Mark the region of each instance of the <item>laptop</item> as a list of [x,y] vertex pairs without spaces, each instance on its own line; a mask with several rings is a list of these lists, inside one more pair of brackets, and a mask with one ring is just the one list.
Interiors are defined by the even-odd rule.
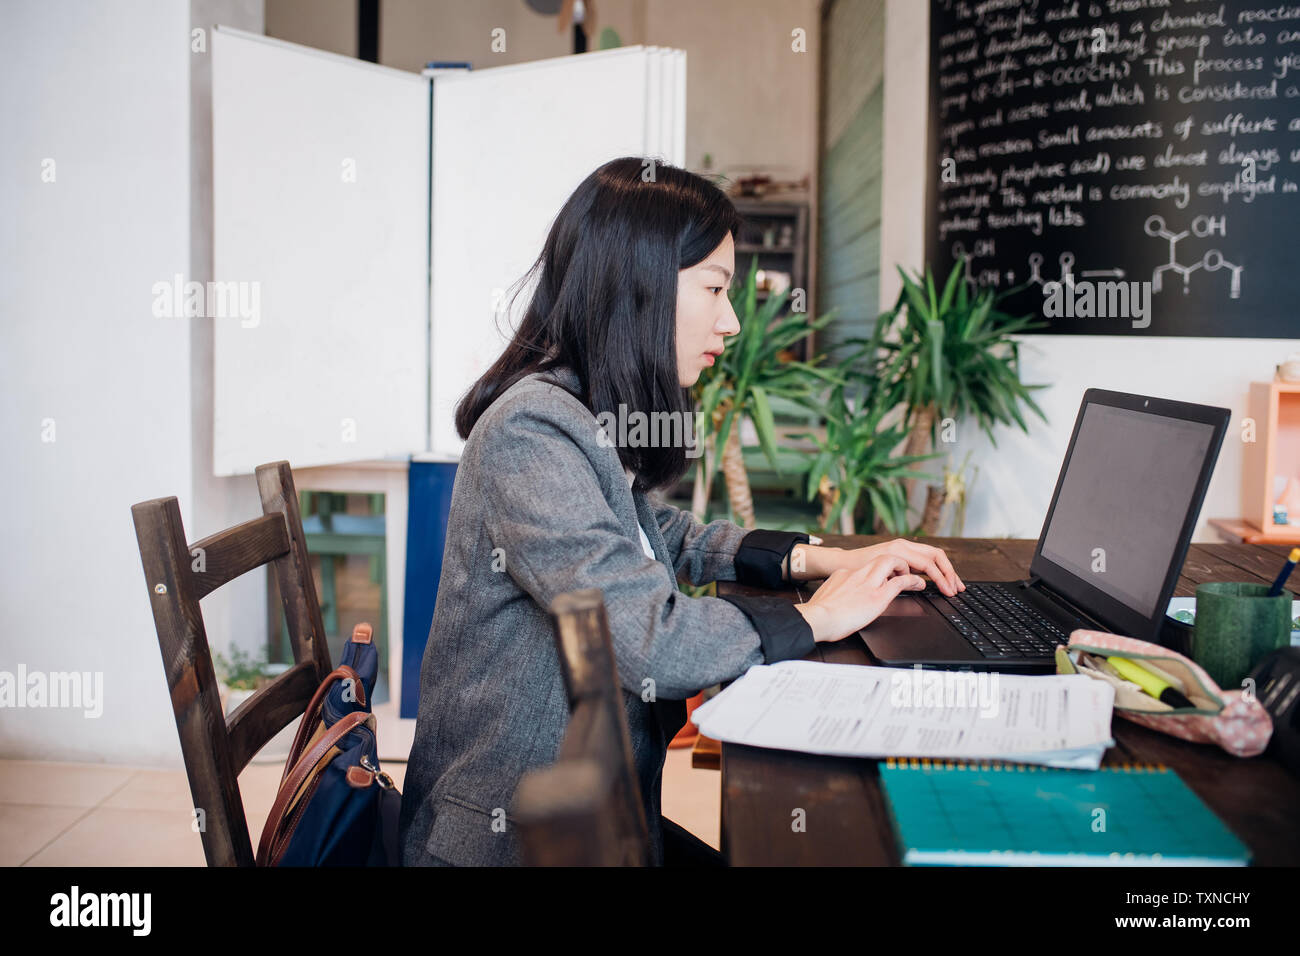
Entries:
[[966,583],[968,589],[948,599],[931,584],[924,591],[903,593],[860,634],[872,654],[884,665],[1038,673],[1055,671],[1054,651],[1077,627],[1100,630],[1160,643],[1167,604],[1177,581],[1230,417],[1226,409],[1090,388],[1085,393],[1026,581]]

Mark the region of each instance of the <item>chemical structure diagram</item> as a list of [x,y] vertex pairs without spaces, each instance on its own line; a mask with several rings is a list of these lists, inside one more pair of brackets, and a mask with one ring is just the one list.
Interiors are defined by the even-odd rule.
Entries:
[[[1232,299],[1240,299],[1242,279],[1245,267],[1227,261],[1218,249],[1206,251],[1200,261],[1184,265],[1178,259],[1177,243],[1190,235],[1202,238],[1212,235],[1226,235],[1226,217],[1201,215],[1193,219],[1189,229],[1176,233],[1170,232],[1162,215],[1152,215],[1144,222],[1144,231],[1148,236],[1165,239],[1169,245],[1169,261],[1154,268],[1152,275],[1152,292],[1162,291],[1164,272],[1173,271],[1182,276],[1184,294],[1190,294],[1190,276],[1200,269],[1213,273],[1225,268],[1231,271],[1229,294]],[[964,262],[965,279],[982,287],[989,285],[998,286],[1003,276],[1009,284],[1015,282],[1015,273],[1011,271],[1001,274],[996,269],[984,268],[977,273],[972,263],[975,258],[994,255],[993,240],[978,240],[971,251],[960,240],[951,245],[953,257]],[[1059,279],[1047,280],[1042,273],[1045,257],[1039,251],[1028,255],[1029,273],[1026,283],[1043,286],[1049,281],[1057,281],[1072,291],[1075,284],[1075,253],[1067,250],[1059,255]],[[1102,270],[1086,270],[1079,274],[1080,279],[1124,279],[1125,271],[1121,268]]]
[[[981,240],[974,251],[968,251],[960,240],[952,245],[953,258],[963,261],[966,280],[981,286],[998,285],[1003,275],[1009,284],[1015,282],[1015,272],[1008,271],[1001,275],[992,269],[982,269],[977,276],[972,266],[972,260],[978,255],[993,255],[992,240]],[[1029,253],[1028,260],[1030,273],[1025,284],[1045,285],[1048,281],[1057,281],[1072,290],[1075,284],[1074,267],[1077,259],[1072,251],[1063,251],[1058,260],[1060,275],[1058,280],[1046,280],[1041,272],[1046,258],[1039,252]],[[1125,274],[1122,268],[1103,270],[1086,270],[1080,274],[1080,279],[1108,278],[1121,280]]]
[[1148,236],[1163,238],[1169,243],[1169,261],[1155,268],[1152,278],[1152,290],[1159,293],[1162,289],[1164,272],[1173,271],[1182,275],[1184,295],[1190,292],[1190,276],[1200,268],[1208,272],[1216,272],[1223,268],[1231,269],[1230,297],[1237,300],[1241,294],[1241,277],[1245,267],[1227,262],[1218,249],[1208,250],[1199,262],[1183,265],[1178,261],[1177,242],[1192,234],[1200,238],[1215,234],[1226,235],[1226,217],[1210,216],[1198,216],[1192,221],[1190,230],[1174,233],[1168,231],[1165,221],[1160,215],[1152,215],[1145,221],[1144,230]]
[[[1073,290],[1075,257],[1072,251],[1064,251],[1059,255],[1060,283]],[[1029,255],[1030,276],[1027,283],[1045,284],[1041,271],[1045,258],[1041,253],[1035,252]],[[1122,279],[1125,274],[1123,269],[1116,268],[1108,270],[1087,270],[1080,274],[1082,279],[1105,278]]]
[[[968,251],[961,240],[954,242],[951,248],[954,260],[961,260],[963,264],[965,281],[983,287],[990,285],[996,286],[1000,285],[1000,276],[997,270],[992,268],[982,270],[978,276],[973,272],[972,263],[977,256],[990,256],[994,254],[995,248],[994,240],[976,240],[975,247],[972,251]],[[1012,273],[1007,273],[1009,282],[1014,277]]]

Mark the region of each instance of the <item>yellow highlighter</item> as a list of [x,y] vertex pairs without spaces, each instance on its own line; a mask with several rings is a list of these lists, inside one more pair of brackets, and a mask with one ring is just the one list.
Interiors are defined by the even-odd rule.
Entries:
[[1147,694],[1176,708],[1191,708],[1195,706],[1190,700],[1164,680],[1129,659],[1118,657],[1105,658],[1122,677],[1139,685]]

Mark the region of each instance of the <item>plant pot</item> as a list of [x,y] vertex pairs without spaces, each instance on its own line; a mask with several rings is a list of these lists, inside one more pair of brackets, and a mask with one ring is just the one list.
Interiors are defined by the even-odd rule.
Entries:
[[[250,758],[250,764],[283,763],[290,750],[302,717],[293,719]],[[224,717],[228,720],[238,707],[291,665],[285,664],[273,664],[268,666],[268,674],[260,680],[257,689],[233,689],[224,684],[219,685]]]
[[246,700],[254,694],[256,690],[250,689],[234,689],[223,686],[223,712],[227,718]]

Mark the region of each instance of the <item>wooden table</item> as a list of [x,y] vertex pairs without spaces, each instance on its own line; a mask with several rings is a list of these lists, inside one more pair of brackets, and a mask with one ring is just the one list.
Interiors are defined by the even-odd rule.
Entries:
[[[900,859],[888,820],[875,760],[822,756],[725,744],[721,748],[721,848],[733,865],[899,865]],[[1256,865],[1300,865],[1300,779],[1270,757],[1236,758],[1213,746],[1188,743],[1115,717],[1112,734],[1117,745],[1107,751],[1103,763],[1148,762],[1168,765],[1251,848]],[[1288,552],[1284,547],[1222,544],[1191,546],[1175,595],[1191,596],[1199,583],[1228,580],[1271,583]],[[926,539],[945,549],[963,580],[1013,580],[1026,577],[1035,546],[1032,540]],[[819,644],[809,660],[867,665],[877,663],[857,636],[832,644]],[[882,538],[826,536],[827,545],[848,547],[877,543]],[[769,593],[731,583],[718,583],[720,593]],[[793,832],[791,824],[796,807],[805,810],[806,832]],[[805,601],[815,586],[784,592],[793,601]]]

